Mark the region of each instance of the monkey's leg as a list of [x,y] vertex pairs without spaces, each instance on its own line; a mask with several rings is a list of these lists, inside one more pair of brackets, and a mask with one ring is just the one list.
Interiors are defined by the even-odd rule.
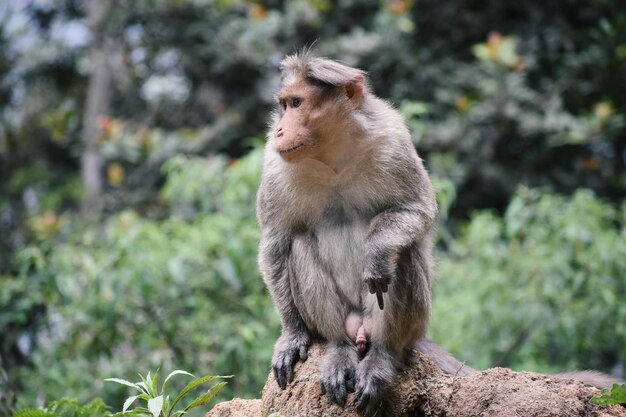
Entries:
[[326,352],[321,364],[320,371],[320,385],[322,393],[328,395],[330,400],[344,407],[348,392],[353,392],[355,388],[355,373],[358,360],[358,355],[355,346],[349,342],[343,341],[341,342],[329,342],[326,348]]
[[311,234],[295,236],[293,243],[290,264],[292,287],[295,303],[304,321],[313,334],[327,341],[326,352],[320,367],[320,386],[332,402],[344,405],[348,391],[354,391],[354,376],[358,357],[354,341],[347,332],[356,334],[364,319],[358,314],[350,311],[355,309],[360,296],[358,290],[351,294],[354,304],[341,290],[341,279],[346,277],[334,277],[331,270],[320,259],[317,237]]
[[395,277],[389,285],[384,310],[379,309],[376,295],[364,293],[364,325],[369,334],[371,345],[369,351],[357,366],[355,391],[357,408],[369,416],[374,415],[380,416],[377,410],[384,411],[381,400],[402,366],[407,347],[425,333],[430,309],[430,294],[426,274],[427,265],[420,253],[418,246],[412,246],[400,252]]
[[276,234],[263,234],[261,242],[261,249],[259,254],[261,267],[265,281],[280,315],[282,326],[281,334],[275,345],[272,361],[273,374],[279,386],[283,389],[293,380],[293,367],[298,360],[306,360],[308,347],[311,339],[310,331],[304,322],[295,304],[290,282],[289,274],[292,273],[288,265],[290,241],[288,237]]

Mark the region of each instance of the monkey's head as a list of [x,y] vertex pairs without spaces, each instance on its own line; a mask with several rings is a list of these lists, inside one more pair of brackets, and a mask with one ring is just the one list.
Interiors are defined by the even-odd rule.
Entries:
[[282,76],[282,87],[276,96],[278,108],[269,137],[271,144],[286,162],[296,162],[308,158],[317,158],[327,147],[326,145],[353,130],[356,124],[352,113],[360,107],[366,88],[363,72],[329,60],[311,57],[306,53],[287,57],[281,64]]

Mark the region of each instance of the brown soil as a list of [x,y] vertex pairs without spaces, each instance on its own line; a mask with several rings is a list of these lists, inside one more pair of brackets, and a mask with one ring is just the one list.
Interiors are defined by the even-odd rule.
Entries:
[[[598,389],[573,380],[565,380],[528,372],[515,372],[508,369],[496,368],[461,378],[445,375],[426,357],[416,352],[411,359],[411,364],[399,375],[395,388],[387,395],[387,414],[399,417],[476,417],[480,416],[519,417],[619,416],[626,417],[626,409],[620,406],[600,407],[590,403],[590,398],[599,393]],[[245,400],[237,399],[219,404],[205,417],[266,417],[276,412],[285,417],[359,417],[353,406],[353,397],[349,398],[345,408],[332,404],[320,392],[317,372],[323,347],[316,345],[311,348],[308,361],[297,365],[295,379],[284,391],[279,388],[271,374],[264,388],[261,400]]]

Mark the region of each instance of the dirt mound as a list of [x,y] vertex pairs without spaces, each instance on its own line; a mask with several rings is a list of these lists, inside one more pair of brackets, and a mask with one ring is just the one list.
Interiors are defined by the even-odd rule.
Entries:
[[[425,356],[415,352],[410,364],[399,376],[395,388],[387,395],[386,414],[401,417],[423,416],[470,417],[482,416],[519,417],[619,416],[626,417],[626,409],[620,406],[602,407],[591,404],[589,398],[599,393],[598,389],[573,380],[564,380],[553,377],[527,372],[515,372],[508,369],[496,368],[460,378],[445,375]],[[279,388],[271,374],[264,388],[261,400],[245,400],[237,399],[217,405],[206,417],[266,417],[275,412],[285,417],[359,417],[354,407],[352,394],[345,408],[330,403],[320,390],[318,380],[318,369],[323,347],[316,345],[311,348],[308,360],[296,367],[295,379],[284,391]]]

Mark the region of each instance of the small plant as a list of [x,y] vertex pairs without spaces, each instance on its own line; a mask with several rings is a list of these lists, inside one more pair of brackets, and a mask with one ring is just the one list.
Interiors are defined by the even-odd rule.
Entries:
[[626,406],[626,384],[613,384],[611,389],[602,389],[601,395],[592,397],[590,401],[594,404],[603,406],[610,405],[621,405]]
[[84,405],[79,404],[77,399],[69,398],[63,398],[59,400],[50,402],[45,409],[29,408],[22,409],[13,414],[13,417],[104,417],[111,416],[109,410],[105,403],[100,399],[95,399]]
[[[223,381],[212,386],[209,390],[197,397],[182,409],[175,408],[183,398],[193,390],[203,384],[218,379],[224,379],[233,377],[231,376],[206,376],[198,378],[188,372],[181,370],[176,370],[170,373],[165,379],[159,392],[157,385],[159,371],[157,370],[152,378],[150,371],[145,378],[140,374],[141,381],[136,383],[117,378],[109,378],[104,381],[113,382],[131,387],[137,390],[139,394],[126,399],[121,413],[114,414],[114,416],[120,416],[126,413],[136,415],[158,417],[177,417],[183,415],[193,408],[207,404],[212,401],[217,394],[227,382]],[[169,395],[164,396],[166,386],[169,380],[176,375],[186,375],[194,378],[171,402]],[[135,407],[129,410],[129,408],[136,399],[147,401],[146,407]]]

